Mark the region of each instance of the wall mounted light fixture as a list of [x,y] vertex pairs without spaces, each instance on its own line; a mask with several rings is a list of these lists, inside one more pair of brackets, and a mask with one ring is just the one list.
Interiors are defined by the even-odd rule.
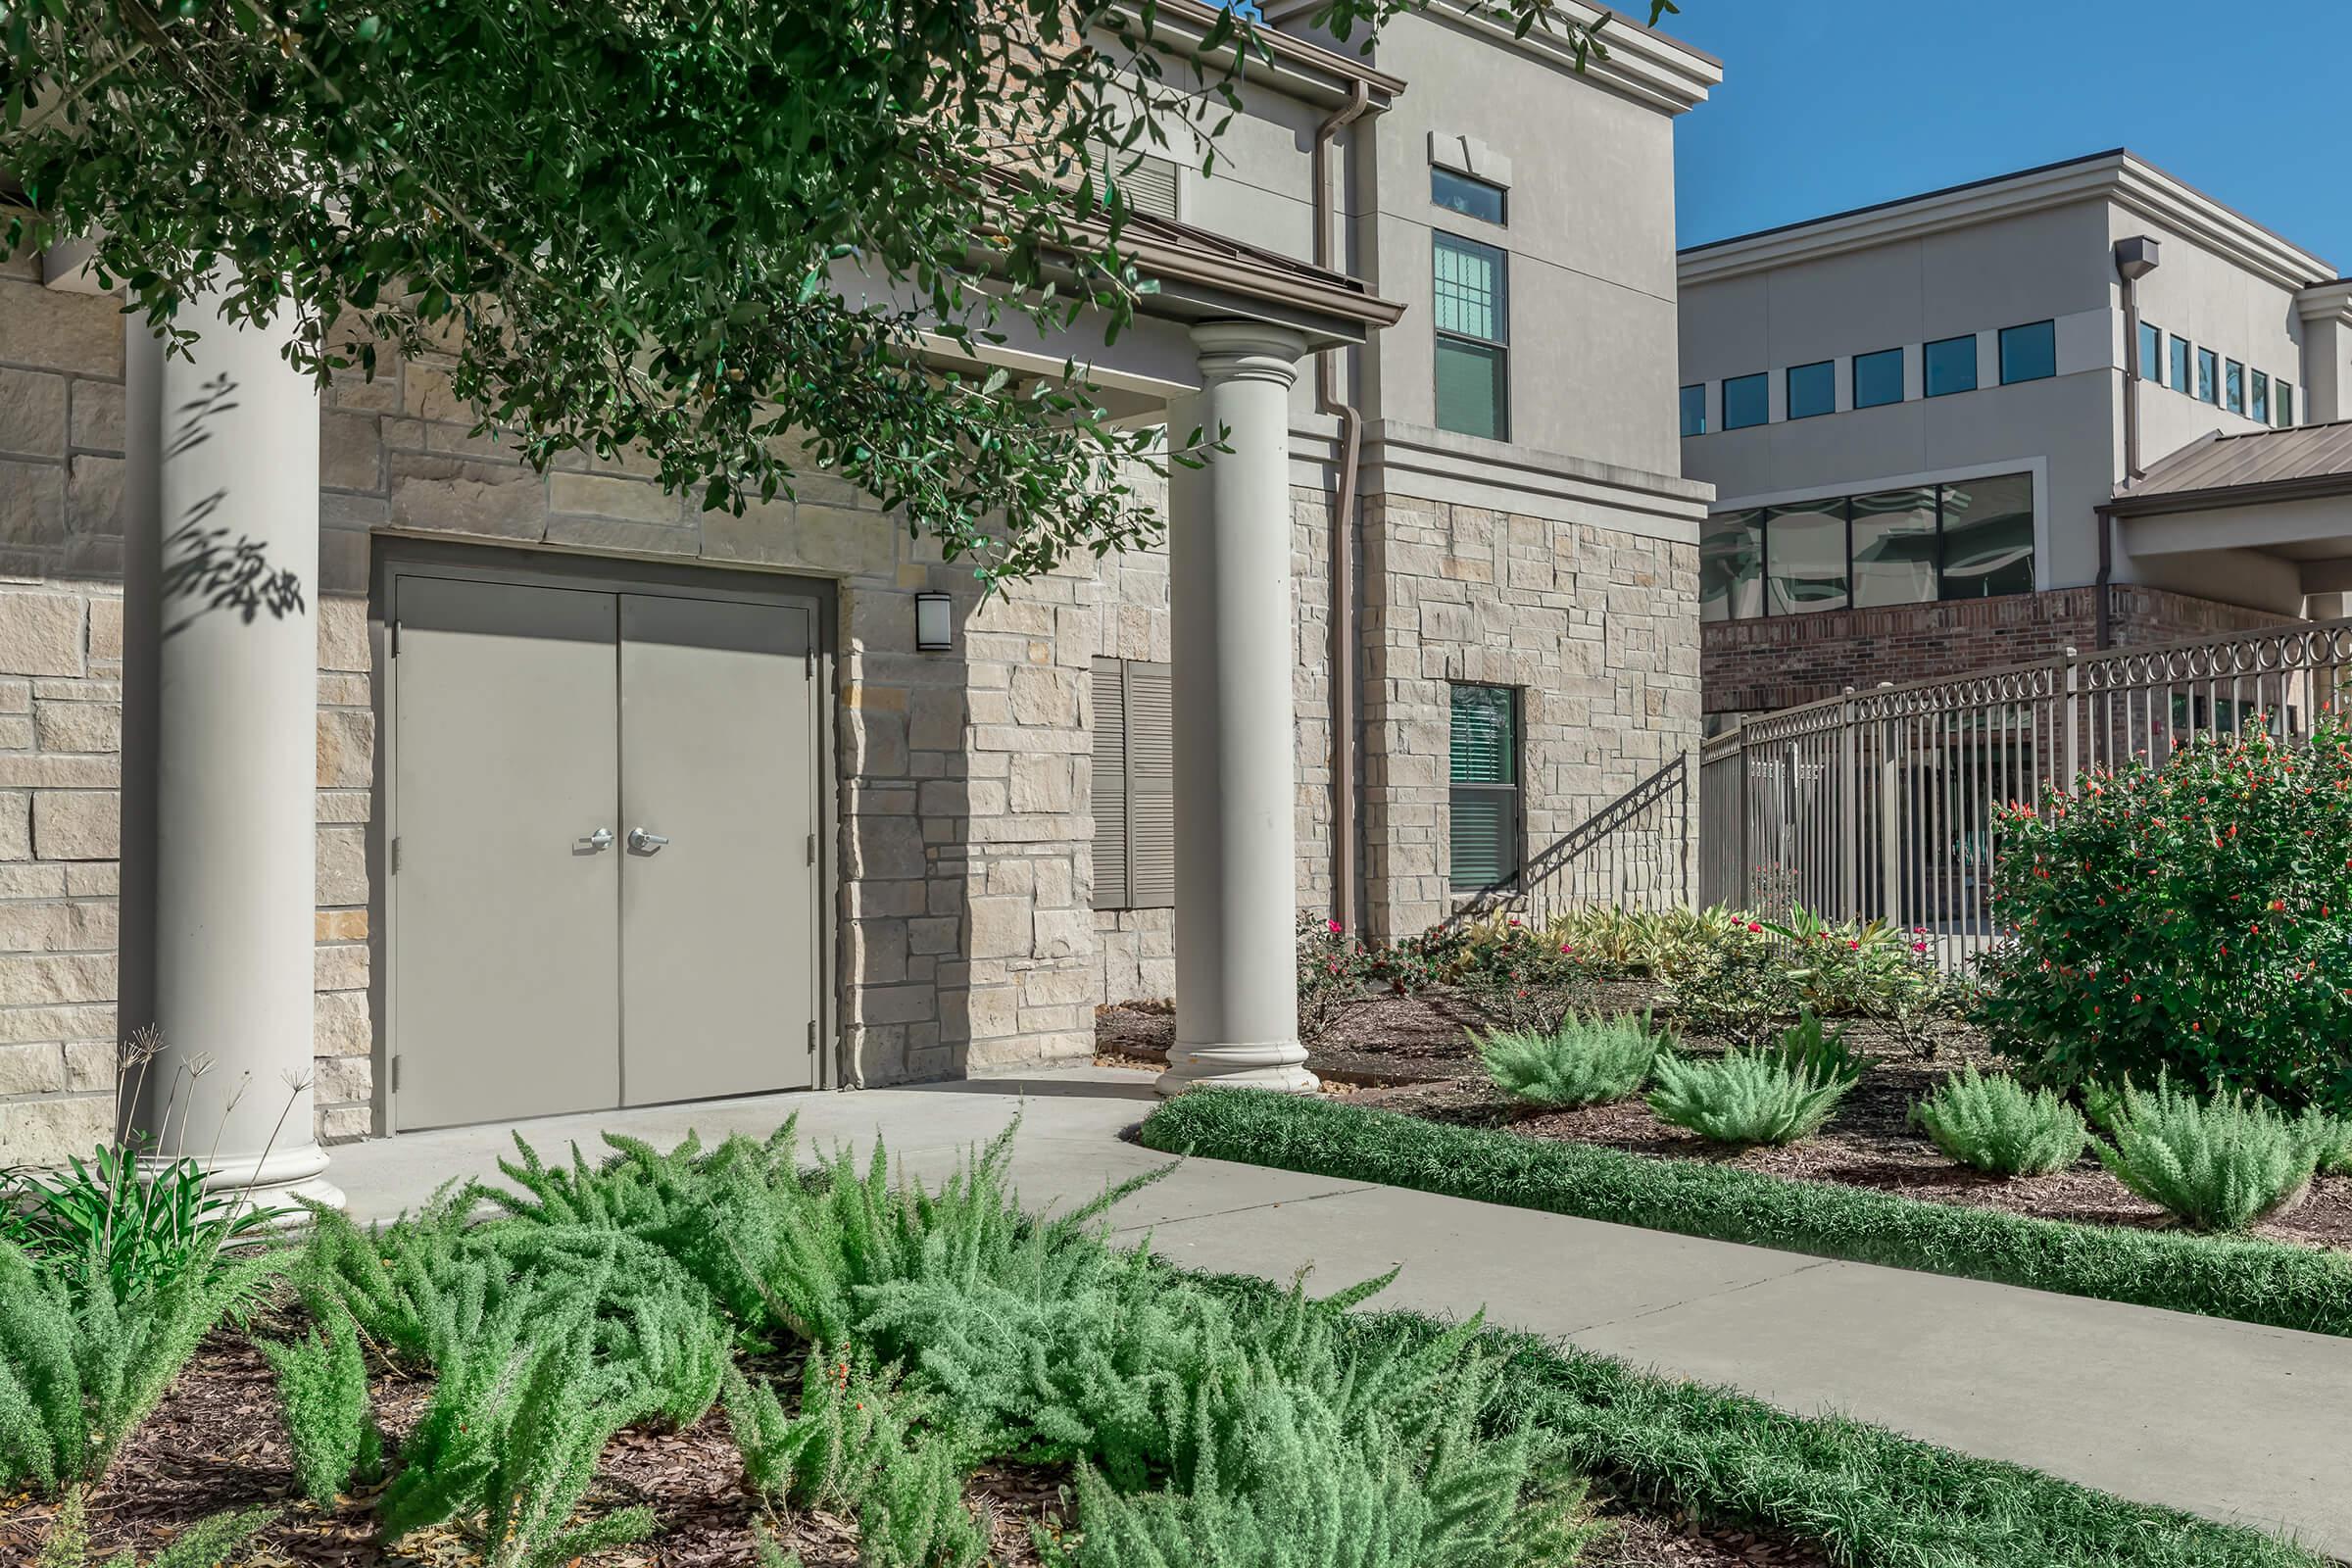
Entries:
[[953,646],[952,598],[945,592],[922,592],[914,595],[915,618],[915,647],[918,652],[931,653],[949,652]]

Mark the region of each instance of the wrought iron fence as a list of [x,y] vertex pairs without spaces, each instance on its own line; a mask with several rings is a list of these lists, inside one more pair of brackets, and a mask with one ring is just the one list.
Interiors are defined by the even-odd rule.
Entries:
[[1530,857],[1518,874],[1481,892],[1452,913],[1449,925],[1498,907],[1536,922],[1571,908],[1601,906],[1661,911],[1690,902],[1694,887],[1692,771],[1688,756],[1679,755],[1595,811],[1564,836]]
[[1700,760],[1699,898],[1784,917],[1798,906],[1838,918],[1881,918],[1925,930],[1940,966],[1955,971],[1997,938],[1988,888],[2000,812],[2010,802],[2034,802],[2046,783],[2143,760],[2158,767],[2193,734],[2232,733],[2259,722],[2286,739],[2308,735],[2322,710],[2352,696],[2352,620],[2296,623],[2208,640],[2080,655],[1954,679],[1882,686],[1749,719],[1705,744]]

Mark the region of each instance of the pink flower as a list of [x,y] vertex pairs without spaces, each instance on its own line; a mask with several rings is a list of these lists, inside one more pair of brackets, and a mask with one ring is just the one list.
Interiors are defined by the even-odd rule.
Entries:
[[1861,945],[1858,939],[1850,939],[1847,943],[1849,950],[1858,951]]
[[1515,927],[1522,925],[1521,919],[1515,915],[1509,918],[1508,924]]
[[1925,954],[1928,950],[1928,945],[1923,941],[1921,942],[1915,942],[1912,946],[1912,951],[1916,954]]
[[1760,934],[1763,929],[1760,923],[1753,922],[1749,922],[1746,927],[1747,931],[1752,934]]
[[1572,952],[1573,944],[1568,942],[1560,943],[1559,952],[1564,955]]
[[1339,934],[1343,929],[1341,921],[1335,918],[1327,921],[1328,929],[1332,934]]

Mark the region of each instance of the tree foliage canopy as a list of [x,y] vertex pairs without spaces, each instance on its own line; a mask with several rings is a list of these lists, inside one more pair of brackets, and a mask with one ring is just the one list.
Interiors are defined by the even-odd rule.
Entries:
[[[1111,422],[1080,367],[1016,379],[975,358],[1023,319],[1051,333],[1095,320],[1114,339],[1151,286],[1125,255],[1126,175],[1140,152],[1198,146],[1210,167],[1253,36],[1230,12],[1198,43],[1167,45],[1150,0],[0,0],[1,258],[69,237],[95,237],[95,263],[159,331],[201,287],[218,286],[232,319],[295,318],[297,367],[318,375],[373,368],[379,351],[447,353],[454,392],[540,466],[565,450],[645,450],[666,483],[725,508],[789,492],[796,467],[814,464],[870,491],[990,580],[1044,570],[1076,548],[1102,552],[1147,540],[1156,524],[1125,481],[1154,437]],[[1586,53],[1601,32],[1544,0],[1491,0]],[[1348,38],[1423,0],[1326,0],[1318,21]]]

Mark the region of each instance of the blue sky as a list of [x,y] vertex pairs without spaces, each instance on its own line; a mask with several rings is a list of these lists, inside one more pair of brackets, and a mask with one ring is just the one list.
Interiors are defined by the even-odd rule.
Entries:
[[[1724,86],[1677,124],[1679,244],[1691,244],[2122,145],[2352,273],[2352,177],[2344,163],[2343,92],[2333,71],[2352,43],[2352,2],[2258,5],[2164,0],[1686,0],[1662,27],[1726,61]],[[1642,0],[1617,0],[1630,13],[1647,15]]]

